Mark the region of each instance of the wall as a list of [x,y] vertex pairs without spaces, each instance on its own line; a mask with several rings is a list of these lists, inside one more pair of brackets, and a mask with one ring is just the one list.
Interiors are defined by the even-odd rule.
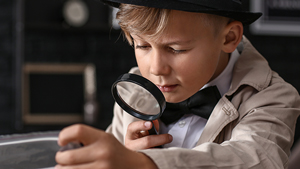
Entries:
[[[98,124],[94,126],[104,130],[110,123],[112,116],[112,110],[114,102],[110,90],[112,83],[116,80],[118,76],[128,71],[131,67],[136,65],[133,53],[133,49],[125,42],[120,32],[106,28],[98,27],[90,27],[83,29],[68,28],[64,29],[51,25],[25,26],[23,41],[22,62],[27,63],[94,63],[96,67],[97,100],[100,108],[98,119]],[[17,0],[15,1],[0,0],[0,76],[0,134],[17,133],[44,130],[58,130],[67,125],[53,126],[20,125],[20,107],[19,102],[21,98],[17,98],[16,87],[20,87],[20,79],[16,79],[17,72],[20,67],[16,67],[16,62],[17,45],[15,29],[16,11]]]
[[13,119],[14,115],[13,104],[13,95],[14,91],[13,82],[13,66],[14,58],[13,53],[14,53],[13,49],[14,45],[13,40],[13,1],[0,0],[0,118],[0,133],[6,133],[10,132],[13,127]]

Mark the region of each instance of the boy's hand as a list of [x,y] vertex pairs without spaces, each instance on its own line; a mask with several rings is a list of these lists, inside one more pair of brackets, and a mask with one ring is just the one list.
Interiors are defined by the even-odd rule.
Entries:
[[[125,145],[128,149],[135,150],[139,150],[146,149],[158,146],[172,142],[172,136],[169,134],[149,135],[148,130],[152,129],[152,123],[149,121],[138,121],[131,123],[128,127],[125,139]],[[155,119],[154,124],[155,125],[157,130],[158,130],[158,124],[159,126],[157,119],[156,121]]]
[[56,156],[56,160],[58,164],[55,169],[80,169],[91,168],[95,169],[100,168],[109,168],[113,169],[126,168],[134,169],[135,168],[151,168],[156,169],[157,167],[155,163],[148,157],[142,153],[135,152],[130,150],[126,148],[112,135],[100,130],[84,125],[74,125],[63,129],[59,135],[59,139],[58,143],[60,146],[64,146],[72,142],[81,142],[84,146],[80,148],[76,149],[68,150],[61,152],[57,152]]

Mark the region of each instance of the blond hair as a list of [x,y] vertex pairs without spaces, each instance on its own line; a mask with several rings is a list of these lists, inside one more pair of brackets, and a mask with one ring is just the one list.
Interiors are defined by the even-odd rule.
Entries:
[[[131,34],[142,35],[146,35],[150,38],[154,39],[159,37],[163,33],[167,26],[171,11],[170,9],[165,9],[153,8],[141,6],[126,4],[121,4],[119,8],[120,8],[119,12],[118,12],[116,17],[122,30],[123,30],[125,36],[130,45],[134,44],[132,39]],[[204,21],[203,23],[207,25],[213,26],[215,29],[215,34],[219,34],[218,33],[220,29],[220,24],[225,23],[224,21],[229,21],[229,18],[222,17],[216,15],[206,14],[202,14],[200,18]]]

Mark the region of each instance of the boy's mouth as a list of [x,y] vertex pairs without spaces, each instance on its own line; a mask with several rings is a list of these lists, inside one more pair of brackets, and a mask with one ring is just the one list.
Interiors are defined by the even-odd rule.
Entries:
[[162,85],[164,86],[157,85],[157,86],[161,91],[162,92],[171,92],[175,90],[175,88],[179,85]]

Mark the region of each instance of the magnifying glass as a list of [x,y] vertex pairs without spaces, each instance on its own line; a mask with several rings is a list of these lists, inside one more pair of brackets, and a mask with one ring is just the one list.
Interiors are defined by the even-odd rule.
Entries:
[[159,118],[162,114],[165,108],[166,104],[165,98],[162,93],[157,86],[147,79],[141,76],[134,74],[127,73],[120,76],[115,82],[112,86],[112,94],[115,100],[122,109],[133,116],[140,119],[152,122],[152,128],[148,131],[150,135],[158,134],[152,121]]

